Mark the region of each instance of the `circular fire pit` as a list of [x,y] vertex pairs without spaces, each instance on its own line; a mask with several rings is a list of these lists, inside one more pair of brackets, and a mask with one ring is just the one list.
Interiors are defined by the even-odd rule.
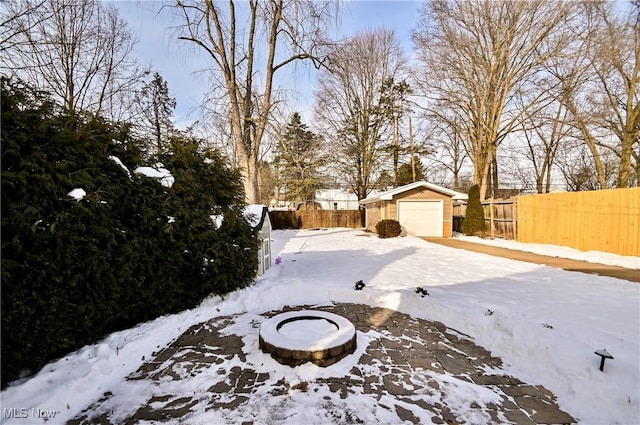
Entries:
[[291,366],[297,366],[307,362],[311,362],[319,366],[325,367],[335,363],[355,351],[356,343],[355,326],[344,317],[331,313],[320,311],[302,310],[288,312],[279,314],[267,320],[261,325],[259,335],[259,345],[262,351],[270,354],[279,363]]

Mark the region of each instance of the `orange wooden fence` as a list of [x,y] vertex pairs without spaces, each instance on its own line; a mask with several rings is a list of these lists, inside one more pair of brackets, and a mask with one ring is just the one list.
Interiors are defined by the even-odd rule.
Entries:
[[562,245],[571,247],[584,251],[594,250],[614,253],[629,256],[640,256],[640,188],[619,189],[530,195],[517,196],[517,241],[522,242]]

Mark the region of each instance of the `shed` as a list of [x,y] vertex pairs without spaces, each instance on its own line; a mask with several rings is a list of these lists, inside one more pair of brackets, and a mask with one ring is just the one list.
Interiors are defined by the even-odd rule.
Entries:
[[272,227],[268,212],[268,208],[263,205],[255,205],[248,205],[245,210],[245,215],[254,229],[257,229],[260,243],[258,251],[258,275],[262,274],[271,267],[271,233]]
[[424,237],[452,237],[452,227],[453,202],[457,200],[467,200],[467,195],[424,181],[419,181],[376,194],[360,201],[360,205],[366,208],[365,221],[367,230],[375,231],[375,226],[381,219],[393,219],[398,221],[407,234]]

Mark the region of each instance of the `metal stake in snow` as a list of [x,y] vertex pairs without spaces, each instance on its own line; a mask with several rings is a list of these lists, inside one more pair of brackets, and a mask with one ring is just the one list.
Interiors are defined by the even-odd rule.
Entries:
[[603,372],[604,368],[605,361],[608,357],[608,359],[613,359],[613,357],[607,350],[603,349],[602,350],[598,350],[594,353],[600,356],[601,356],[601,360],[599,369]]

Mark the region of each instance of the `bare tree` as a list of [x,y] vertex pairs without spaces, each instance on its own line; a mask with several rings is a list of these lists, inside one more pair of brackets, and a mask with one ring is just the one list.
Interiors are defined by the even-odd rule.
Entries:
[[468,155],[462,139],[462,127],[459,123],[459,117],[450,115],[447,115],[448,110],[443,110],[429,121],[433,123],[435,139],[435,154],[430,159],[431,162],[437,164],[437,168],[441,168],[445,170],[453,176],[452,188],[457,191],[461,190],[461,183],[460,179],[463,168],[468,161]]
[[225,4],[211,0],[189,2],[178,0],[176,6],[183,22],[178,38],[191,42],[211,58],[213,83],[222,95],[215,101],[212,110],[221,111],[227,116],[238,161],[243,171],[245,191],[248,202],[256,203],[259,197],[258,168],[261,152],[261,144],[276,102],[274,80],[276,73],[295,61],[310,60],[319,68],[322,62],[320,51],[324,37],[323,29],[326,22],[331,16],[334,6],[329,0],[324,2],[287,0],[273,0],[267,1],[249,0],[238,5],[232,0]]
[[569,112],[562,103],[554,101],[545,107],[536,111],[528,111],[522,119],[522,130],[521,134],[526,143],[523,147],[525,157],[535,180],[535,188],[538,193],[547,193],[551,190],[552,172],[559,150],[563,143],[571,138],[572,128],[569,123]]
[[[579,131],[581,137],[591,154],[594,173],[599,189],[607,187],[606,177],[596,133],[593,124],[593,110],[589,102],[585,97],[585,89],[592,80],[593,72],[586,55],[587,50],[583,44],[566,56],[559,56],[551,61],[547,68],[548,72],[558,80],[558,99],[570,114],[571,125]],[[571,187],[580,187],[574,185]]]
[[375,31],[357,34],[332,52],[330,70],[323,70],[320,75],[316,95],[316,116],[329,133],[331,153],[339,175],[343,176],[346,185],[357,195],[358,199],[364,199],[374,187],[377,175],[384,160],[382,147],[386,144],[382,139],[383,133],[391,128],[391,116],[387,113],[383,90],[385,82],[401,80],[401,72],[405,61],[404,54],[393,32],[385,29],[380,29]]
[[[637,165],[635,151],[639,149],[640,95],[638,84],[640,73],[640,30],[637,24],[639,16],[637,5],[625,10],[625,4],[606,1],[581,2],[578,14],[568,24],[576,39],[565,53],[552,58],[547,65],[547,73],[555,79],[549,89],[568,111],[571,124],[580,132],[580,136],[590,153],[597,183],[594,188],[625,187],[634,184]],[[613,157],[617,157],[617,177],[612,181],[610,177]]]
[[433,100],[445,100],[463,118],[464,138],[474,169],[474,183],[480,184],[482,200],[486,196],[491,166],[495,170],[493,180],[497,177],[497,149],[502,140],[517,127],[519,119],[524,111],[514,103],[514,95],[526,92],[530,94],[530,108],[538,104],[540,93],[530,89],[539,85],[541,67],[547,59],[563,49],[569,41],[561,26],[574,7],[568,1],[549,2],[542,0],[520,1],[494,0],[469,1],[463,0],[435,0],[422,7],[420,20],[412,35],[422,67],[425,71],[422,81],[426,96]]
[[[561,154],[558,155],[557,164],[565,180],[567,189],[571,191],[594,190],[602,189],[601,178],[597,173],[593,165],[590,151],[585,144],[578,141],[563,146]],[[608,187],[615,183],[617,162],[612,155],[602,155],[601,161],[605,185],[604,187]]]
[[[618,5],[611,2],[600,1],[587,3],[598,22],[598,31],[593,35],[595,39],[592,55],[592,65],[599,84],[598,95],[592,100],[602,105],[603,112],[599,118],[599,125],[617,138],[617,144],[611,148],[619,158],[619,169],[616,183],[616,187],[628,187],[632,173],[632,153],[634,149],[640,149],[640,131],[639,127],[640,117],[640,28],[638,24],[640,17],[640,8],[638,4],[623,12],[618,12]],[[604,143],[605,148],[611,146]]]
[[[8,49],[14,49],[24,42],[24,37],[20,36],[30,30],[36,25],[50,17],[50,14],[38,13],[38,10],[44,5],[47,0],[41,0],[34,2],[21,2],[13,4],[9,7],[5,2],[0,2],[0,53]],[[37,15],[38,18],[32,19],[25,19],[28,17]]]
[[18,31],[11,36],[11,43],[3,53],[0,67],[6,72],[12,73],[57,97],[70,114],[81,110],[88,110],[97,114],[113,116],[121,112],[120,95],[127,95],[139,81],[144,72],[137,70],[131,55],[135,40],[126,23],[119,15],[114,6],[108,6],[98,0],[52,0],[45,2],[25,0],[9,3],[5,12],[7,17],[3,21],[9,20]]

